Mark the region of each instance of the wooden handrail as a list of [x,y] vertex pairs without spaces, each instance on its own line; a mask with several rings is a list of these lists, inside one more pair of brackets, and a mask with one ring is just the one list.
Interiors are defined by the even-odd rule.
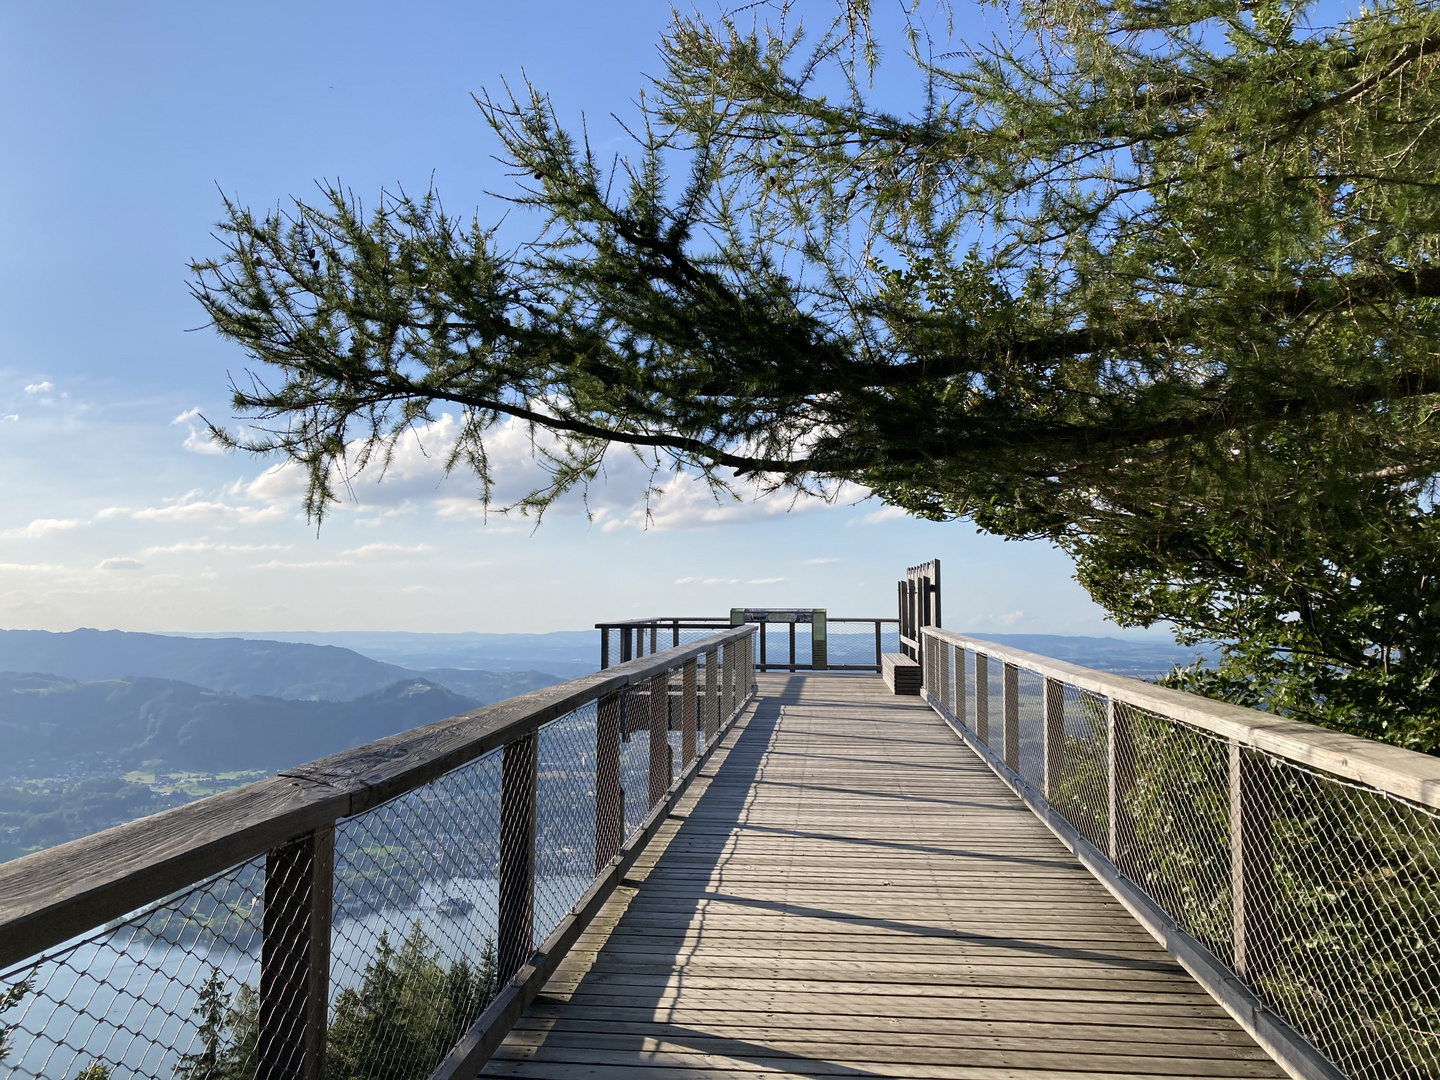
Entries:
[[754,626],[721,630],[702,639],[351,749],[283,772],[270,778],[0,864],[0,970],[225,870],[274,851],[286,843],[411,791],[580,707],[725,645],[751,636]]
[[1210,699],[1131,678],[1098,671],[974,637],[926,626],[921,634],[1053,678],[1087,691],[1165,716],[1247,746],[1335,775],[1434,809],[1440,809],[1440,758],[1249,708]]

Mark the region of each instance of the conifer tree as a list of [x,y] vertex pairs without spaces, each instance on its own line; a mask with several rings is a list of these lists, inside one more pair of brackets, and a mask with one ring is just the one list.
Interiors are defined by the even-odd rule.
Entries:
[[195,292],[219,332],[243,345],[258,367],[234,398],[253,426],[232,444],[285,455],[310,470],[309,512],[322,515],[344,476],[384,459],[402,432],[451,408],[464,420],[449,464],[472,469],[490,492],[485,436],[507,418],[533,426],[551,481],[519,504],[532,512],[593,479],[614,446],[707,479],[722,498],[739,480],[832,496],[848,481],[922,518],[967,518],[1000,536],[1049,538],[1075,556],[1080,579],[1122,623],[1173,622],[1186,638],[1224,641],[1226,662],[1193,684],[1431,751],[1440,745],[1440,593],[1433,573],[1440,321],[1439,13],[1431,2],[1386,0],[1329,25],[1319,4],[1293,0],[1015,0],[1006,34],[935,59],[910,38],[923,89],[906,115],[876,107],[867,82],[877,52],[865,0],[849,0],[825,33],[677,15],[661,44],[665,69],[645,93],[633,157],[611,172],[534,87],[479,100],[520,185],[514,200],[542,215],[534,243],[502,250],[493,231],[445,213],[436,194],[387,197],[368,214],[348,191],[260,216],[229,203],[218,257],[195,264]]

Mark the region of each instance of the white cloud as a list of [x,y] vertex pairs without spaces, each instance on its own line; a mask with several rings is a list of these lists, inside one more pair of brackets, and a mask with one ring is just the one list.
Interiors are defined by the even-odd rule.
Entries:
[[847,526],[862,526],[879,524],[889,521],[902,519],[910,517],[903,508],[891,505],[887,505],[878,510],[862,516],[858,518],[854,518],[847,522]]
[[101,570],[114,571],[133,571],[142,569],[144,564],[136,559],[121,557],[112,557],[104,560],[99,563],[97,568]]
[[432,550],[431,546],[427,544],[406,545],[391,543],[383,543],[377,542],[342,551],[340,555],[351,557],[365,557],[377,555],[398,554],[415,554]]
[[184,541],[162,546],[153,546],[145,548],[142,553],[146,555],[191,553],[196,552],[252,552],[288,550],[294,546],[287,544],[225,544],[213,543],[205,539],[194,541]]
[[1008,626],[1013,626],[1023,618],[1025,614],[1023,610],[1018,610],[1014,612],[999,616],[997,620],[1001,625]]
[[0,422],[17,422],[20,418],[19,414],[11,413],[0,416]]
[[342,559],[335,560],[291,561],[272,560],[267,562],[254,565],[254,569],[304,569],[349,567],[354,565],[353,561]]
[[674,583],[678,585],[691,584],[735,586],[740,585],[758,585],[775,584],[787,581],[785,577],[760,578],[748,580],[729,578],[688,576],[676,579]]
[[69,531],[84,525],[83,521],[76,519],[35,519],[23,528],[7,530],[2,535],[8,538],[30,538],[47,536],[59,532]]
[[53,391],[54,386],[49,380],[30,384],[24,387],[24,392],[28,394],[38,394],[47,393]]
[[182,447],[189,452],[206,455],[219,455],[227,453],[227,448],[213,441],[208,428],[196,422],[201,416],[200,407],[194,407],[181,413],[171,421],[171,425],[185,425],[188,433],[182,443]]
[[822,565],[838,563],[843,560],[835,557],[825,557],[823,558],[814,558],[801,561],[803,565]]

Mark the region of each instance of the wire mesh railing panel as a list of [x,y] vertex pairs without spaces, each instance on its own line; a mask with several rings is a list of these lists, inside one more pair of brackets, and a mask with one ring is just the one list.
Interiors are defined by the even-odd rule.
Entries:
[[1036,673],[1025,669],[1020,669],[1015,680],[1017,693],[1016,709],[1019,721],[1018,772],[1025,780],[1039,787],[1044,785],[1045,722],[1044,701],[1044,678]]
[[[827,663],[831,668],[851,665],[873,667],[877,664],[876,636],[873,623],[838,623],[834,621],[827,623]],[[898,637],[895,628],[886,629],[882,623],[880,653],[893,653],[898,651]]]
[[1116,864],[1184,928],[1226,963],[1233,963],[1228,748],[1225,740],[1131,705],[1116,703],[1118,799],[1126,819],[1116,855]]
[[973,732],[976,727],[976,706],[977,688],[975,655],[969,650],[956,649],[957,669],[964,672],[964,696],[956,695],[960,708],[957,718]]
[[493,751],[429,784],[336,825],[328,1069],[336,1076],[426,1077],[485,1008],[495,991],[499,880],[500,807],[503,778],[502,751]]
[[1109,803],[1107,699],[1063,683],[1063,744],[1055,759],[1058,773],[1050,778],[1048,800],[1085,839],[1104,852],[1109,848]]
[[1241,947],[1243,973],[1262,998],[1356,1080],[1440,1077],[1440,822],[1435,812],[1267,755],[1253,754],[1245,777],[1253,784],[1242,811],[1253,816],[1260,873],[1250,875]]
[[259,979],[265,866],[261,859],[204,881],[180,894],[0,974],[0,1061],[10,1077],[82,1077],[86,1080],[156,1076],[199,1077],[207,1061],[217,1056],[253,1068],[254,986]]
[[649,811],[650,730],[649,687],[635,685],[623,690],[622,736],[620,769],[623,804],[623,835],[628,836],[643,823]]
[[538,732],[534,872],[534,911],[533,944],[538,946],[570,911],[594,879],[595,864],[597,805],[596,747],[598,703],[591,703],[570,714],[542,726]]

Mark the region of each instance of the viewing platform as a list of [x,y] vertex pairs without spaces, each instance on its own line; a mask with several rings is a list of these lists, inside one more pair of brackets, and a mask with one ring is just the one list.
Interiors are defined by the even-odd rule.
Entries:
[[483,1070],[484,1075],[560,1078],[795,1076],[974,1077],[1022,1076],[1279,1077],[1286,1075],[931,710],[912,697],[895,697],[877,677],[759,675],[759,693],[669,819]]
[[579,1080],[811,1077],[931,1077],[955,1080],[1138,1080],[1151,1077],[1293,1077],[1320,1080],[1432,1080],[1440,1075],[1440,759],[1027,652],[940,628],[938,563],[908,572],[896,617],[835,618],[822,609],[734,609],[726,616],[603,623],[600,671],[288,769],[272,777],[0,865],[0,1063],[10,1077],[64,1080],[464,1080],[479,1075]]

